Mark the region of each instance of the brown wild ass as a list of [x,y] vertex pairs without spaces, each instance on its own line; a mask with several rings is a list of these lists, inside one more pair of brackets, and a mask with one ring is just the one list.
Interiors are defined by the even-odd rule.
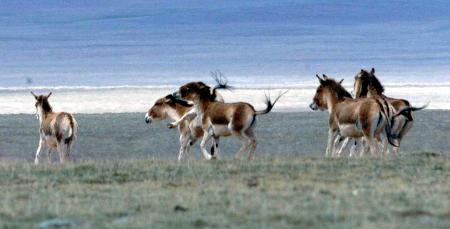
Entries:
[[[148,111],[145,117],[145,122],[149,124],[154,121],[160,121],[169,118],[173,120],[179,120],[182,116],[186,114],[193,109],[193,105],[189,104],[183,100],[177,99],[172,95],[168,95],[164,97],[159,99],[158,99],[152,107]],[[178,161],[182,159],[184,155],[190,155],[190,151],[191,147],[197,140],[203,136],[203,130],[199,121],[197,118],[190,120],[185,120],[179,124],[178,128],[180,135],[179,142],[180,140],[180,148],[178,157]],[[218,100],[223,100],[219,95]]]
[[[202,82],[191,82],[180,87],[178,91],[174,94],[182,99],[194,102],[194,109],[197,117],[201,117],[202,126],[204,133],[201,145],[202,151],[206,159],[212,159],[205,147],[206,142],[210,140],[212,137],[216,138],[220,136],[227,136],[234,135],[240,138],[242,145],[240,149],[235,155],[235,159],[240,159],[242,153],[247,152],[249,160],[252,159],[257,145],[256,138],[254,131],[256,127],[256,116],[266,114],[270,112],[277,101],[284,93],[279,95],[273,102],[266,95],[266,109],[261,111],[256,111],[252,105],[245,102],[227,103],[215,101],[214,93],[211,92],[211,88]],[[216,78],[217,85],[212,91],[221,88],[228,88],[225,82],[220,79]],[[177,122],[171,124],[172,128],[179,124],[178,120]],[[188,115],[184,115],[180,120],[186,119]],[[216,153],[218,151],[216,143],[214,145]]]
[[51,163],[51,150],[54,149],[58,152],[60,158],[60,162],[64,163],[70,160],[70,152],[77,135],[78,127],[76,120],[71,114],[64,112],[54,112],[48,101],[48,99],[52,93],[51,92],[47,95],[35,95],[32,91],[31,93],[36,100],[35,106],[36,108],[36,114],[40,125],[39,129],[40,137],[38,148],[35,157],[35,164],[39,164],[40,153],[43,147],[48,146],[48,153],[47,155],[49,163]]
[[402,99],[397,99],[388,97],[384,95],[384,87],[375,75],[375,70],[373,67],[370,72],[363,69],[355,76],[354,91],[356,98],[363,98],[367,97],[380,99],[385,101],[394,108],[395,112],[402,113],[402,115],[397,115],[394,117],[392,117],[391,134],[390,138],[396,146],[393,146],[393,152],[395,155],[399,153],[400,147],[401,142],[403,138],[413,126],[414,119],[414,115],[413,111],[418,111],[424,109],[427,105],[417,108],[410,105],[409,101]]
[[389,125],[389,117],[377,101],[370,98],[363,98],[354,100],[349,92],[348,92],[341,86],[341,82],[336,82],[335,80],[323,75],[323,79],[317,75],[316,76],[319,80],[320,84],[316,91],[316,93],[310,106],[311,110],[328,110],[330,115],[329,120],[329,134],[326,152],[326,156],[330,155],[335,156],[334,151],[335,145],[333,144],[338,137],[355,138],[353,139],[363,138],[365,145],[361,155],[369,150],[372,156],[376,155],[376,141],[381,141],[383,136],[390,134],[385,132],[390,130]]

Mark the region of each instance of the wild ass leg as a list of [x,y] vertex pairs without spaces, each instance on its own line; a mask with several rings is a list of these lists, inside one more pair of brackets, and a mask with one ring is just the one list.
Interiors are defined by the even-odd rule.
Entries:
[[336,157],[340,157],[342,152],[346,147],[347,146],[350,139],[349,137],[345,137],[344,141],[343,141],[341,146],[339,150],[338,150],[336,154],[338,156]]
[[[412,127],[413,125],[413,121],[408,121],[405,117],[401,116],[395,118],[396,121],[394,122],[398,125],[396,127],[400,129],[400,130],[392,128],[395,130],[392,132],[397,133],[395,137],[397,138],[395,142],[398,146],[399,147],[393,147],[393,153],[394,155],[398,155],[400,150],[400,147],[402,139],[409,131]],[[398,121],[401,120],[403,121]]]
[[219,157],[220,152],[219,151],[219,144],[220,138],[215,136],[212,138],[214,139],[213,142],[211,155],[213,159],[218,159]]
[[237,152],[234,157],[236,160],[240,160],[242,156],[243,153],[247,151],[249,146],[250,146],[251,142],[251,141],[247,136],[243,135],[238,135],[241,141],[242,146],[241,147]]
[[169,124],[168,123],[168,128],[174,128],[178,126],[181,122],[186,121],[190,121],[197,117],[197,114],[195,109],[191,109],[188,113],[184,114],[179,120],[176,120],[176,121]]
[[72,154],[71,153],[72,146],[73,142],[68,142],[70,143],[65,144],[66,148],[65,151],[66,149],[65,153],[66,161],[70,162],[74,162],[74,158]]
[[354,139],[351,144],[352,144],[350,148],[350,152],[349,157],[352,157],[356,155],[357,150],[357,146],[358,142],[357,139]]
[[368,152],[370,147],[369,148],[369,144],[368,141],[366,137],[364,137],[362,141],[362,146],[360,150],[360,157],[363,157],[366,152]]
[[70,147],[70,143],[65,145],[64,140],[63,140],[57,143],[57,149],[60,159],[60,163],[64,164],[65,163],[69,161]]
[[373,157],[377,156],[378,151],[377,153],[378,146],[377,142],[372,138],[368,137],[370,138],[367,138],[367,141],[370,152],[371,157]]
[[43,139],[40,139],[39,142],[37,150],[35,155],[35,159],[34,163],[37,164],[39,164],[39,160],[40,154],[43,144],[44,144]]
[[398,155],[400,150],[400,147],[396,147],[394,145],[392,149],[393,155]]
[[360,156],[361,157],[363,152],[362,151],[364,148],[364,139],[362,138],[357,138],[359,139],[354,139],[354,140],[350,149],[350,157],[356,156]]
[[189,156],[187,156],[188,160],[190,160],[194,157],[195,160],[195,156],[191,153],[192,145],[194,145],[196,143],[197,139],[191,138],[190,139],[188,142],[188,145],[186,150],[186,154]]
[[380,154],[381,156],[385,156],[385,158],[388,154],[387,151],[388,145],[387,136],[385,134],[381,134],[378,140],[378,145],[381,146],[381,150]]
[[248,136],[250,140],[250,144],[249,148],[250,146],[248,153],[249,151],[248,159],[251,160],[254,158],[254,154],[257,146],[256,137],[253,130],[251,130],[247,132],[247,136]]
[[333,152],[333,147],[334,149],[333,143],[337,135],[337,131],[329,130],[328,140],[326,152],[325,156],[327,157],[328,156],[332,156]]
[[393,147],[393,153],[394,155],[398,155],[400,152],[400,147],[402,139],[409,131],[412,127],[414,122],[405,120],[406,122],[400,132],[397,136],[396,145],[397,143],[398,147]]
[[186,134],[182,133],[180,136],[180,146],[178,158],[178,161],[181,161],[184,154],[188,151],[190,140],[190,136],[189,136]]
[[332,158],[333,157],[336,157],[337,149],[342,141],[342,137],[338,134],[337,134],[334,141],[333,146],[331,153]]
[[51,148],[48,148],[47,155],[47,160],[49,164],[52,164],[51,152]]
[[203,156],[206,160],[210,160],[211,159],[211,155],[210,154],[206,148],[206,145],[207,143],[212,137],[209,132],[210,131],[204,131],[203,139],[202,140],[200,146],[201,150],[203,154]]
[[61,142],[58,142],[57,145],[57,151],[59,156],[60,162],[60,163],[64,163],[65,161],[63,149],[63,146]]

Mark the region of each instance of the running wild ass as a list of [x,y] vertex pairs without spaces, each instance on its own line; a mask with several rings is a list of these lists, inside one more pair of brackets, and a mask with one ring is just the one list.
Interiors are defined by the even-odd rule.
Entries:
[[368,97],[377,99],[383,102],[387,102],[393,108],[395,113],[402,113],[402,115],[393,115],[391,122],[392,122],[391,129],[391,139],[395,145],[393,148],[393,152],[395,155],[399,153],[400,147],[401,142],[403,138],[413,126],[414,118],[414,111],[418,111],[424,109],[427,105],[417,108],[410,105],[409,101],[402,99],[397,99],[388,97],[384,95],[384,87],[375,75],[375,70],[373,67],[370,72],[363,69],[355,76],[354,90],[356,98],[364,98]]
[[[193,109],[193,105],[186,102],[186,101],[175,98],[173,95],[168,95],[164,97],[159,99],[158,99],[152,107],[148,111],[145,117],[145,122],[149,124],[155,121],[160,121],[168,118],[174,120],[179,120],[183,116]],[[182,122],[178,125],[178,128],[180,135],[179,139],[180,143],[180,148],[178,156],[178,160],[182,159],[184,155],[190,155],[191,146],[199,139],[203,136],[204,133],[198,118],[195,118],[190,120],[186,120]],[[215,96],[220,100],[222,101],[222,96]]]
[[39,164],[40,154],[43,147],[47,146],[48,150],[47,154],[48,162],[51,163],[51,150],[53,149],[57,151],[59,155],[61,164],[70,160],[70,152],[77,135],[78,127],[76,120],[71,114],[64,112],[54,112],[47,99],[52,95],[51,91],[48,95],[37,95],[32,92],[31,93],[36,100],[35,106],[36,108],[36,115],[39,121],[40,126],[39,129],[40,136],[38,148],[35,157],[35,164]]
[[[212,138],[234,135],[240,138],[242,146],[235,155],[235,159],[240,159],[243,152],[248,152],[248,157],[250,161],[253,157],[257,145],[256,136],[254,131],[256,127],[256,116],[266,114],[270,112],[275,104],[284,93],[279,95],[273,102],[266,95],[266,109],[261,111],[256,111],[252,105],[244,102],[228,103],[221,102],[215,100],[214,92],[217,88],[225,89],[229,87],[222,79],[216,78],[217,86],[212,89],[202,82],[194,82],[188,83],[180,87],[174,94],[184,100],[193,101],[195,116],[200,117],[202,126],[204,133],[202,141],[200,146],[206,159],[212,159],[205,147],[207,142]],[[171,124],[171,127],[175,127],[180,122],[177,122]],[[182,117],[180,121],[188,118],[189,114]],[[214,144],[215,152],[218,152],[217,144]]]
[[[320,84],[317,89],[313,101],[310,105],[311,110],[328,110],[329,114],[329,134],[326,152],[326,156],[335,156],[335,140],[341,137],[358,139],[363,137],[364,148],[361,152],[361,157],[364,152],[370,151],[371,155],[375,157],[377,146],[376,141],[381,142],[383,137],[389,135],[390,128],[389,117],[386,112],[376,100],[369,98],[363,98],[354,100],[349,92],[348,92],[341,86],[341,82],[336,82],[335,80],[323,75],[323,79],[317,75],[316,76],[319,80]],[[386,152],[386,148],[382,150]]]

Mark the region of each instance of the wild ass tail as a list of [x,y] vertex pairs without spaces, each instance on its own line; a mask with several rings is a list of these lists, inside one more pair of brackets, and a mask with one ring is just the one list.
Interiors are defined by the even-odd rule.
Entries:
[[376,100],[381,110],[380,111],[381,118],[384,118],[386,122],[385,127],[384,126],[386,136],[388,141],[391,145],[395,147],[399,147],[396,143],[395,145],[395,140],[397,139],[392,133],[391,127],[392,125],[393,117],[391,113],[391,108],[389,103],[383,98],[378,98]]
[[69,127],[65,135],[64,143],[67,145],[71,143],[76,137],[78,129],[78,125],[77,123],[72,116],[73,115],[67,115],[67,117],[69,121]]
[[255,112],[255,115],[261,115],[269,113],[273,108],[274,106],[281,97],[286,94],[289,90],[287,90],[283,92],[280,92],[276,99],[272,102],[270,97],[270,93],[269,95],[265,93],[265,97],[266,99],[265,104],[266,102],[266,108],[264,110],[258,111]]
[[217,93],[217,90],[222,89],[232,90],[233,88],[232,86],[228,85],[228,81],[224,75],[219,71],[212,71],[211,74],[212,78],[215,80],[216,84],[213,88],[212,91],[212,96],[213,100],[218,100],[223,102],[223,99],[221,95]]
[[[385,126],[385,130],[386,136],[388,140],[388,141],[391,145],[395,147],[399,147],[400,146],[394,143],[398,138],[397,138],[392,134],[391,130],[391,126],[392,125],[388,124],[386,125]],[[389,123],[389,119],[387,119],[387,123]]]
[[429,102],[423,106],[419,107],[406,107],[402,109],[395,114],[394,113],[393,118],[397,117],[398,116],[402,115],[408,119],[408,121],[413,121],[412,112],[419,111],[425,109],[429,104]]

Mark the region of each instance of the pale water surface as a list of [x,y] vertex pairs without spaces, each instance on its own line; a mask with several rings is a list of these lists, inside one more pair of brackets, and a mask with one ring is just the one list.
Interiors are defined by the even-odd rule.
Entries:
[[[28,91],[33,90],[37,93],[46,93],[51,90],[53,94],[50,101],[56,111],[63,111],[79,113],[112,113],[135,112],[145,113],[156,100],[176,90],[177,86],[157,87],[146,87],[132,86],[134,87],[76,88],[42,88],[0,89],[0,100],[1,108],[0,113],[4,114],[35,113],[34,99]],[[279,101],[273,111],[283,112],[307,111],[315,92],[315,86],[306,86],[304,87],[271,87],[263,88],[259,87],[249,88],[238,88],[231,91],[220,91],[227,102],[243,101],[248,102],[254,105],[256,109],[264,109],[264,103],[265,93],[269,93],[273,99],[282,91],[289,90]],[[436,86],[406,86],[400,87],[396,86],[386,87],[387,95],[396,98],[406,98],[415,106],[420,106],[430,102],[429,109],[450,109],[450,86]],[[350,92],[351,90],[351,85],[346,85]]]
[[15,0],[1,0],[0,8],[0,113],[34,113],[33,101],[28,90],[43,92],[54,91],[52,102],[57,110],[86,113],[121,112],[143,112],[158,98],[170,92],[183,83],[201,80],[211,85],[210,71],[221,70],[229,79],[232,86],[254,89],[237,90],[232,93],[225,92],[226,101],[244,100],[261,107],[263,103],[263,88],[292,88],[276,107],[275,111],[292,111],[305,110],[311,99],[316,82],[315,73],[346,79],[348,88],[352,85],[353,77],[361,68],[376,68],[378,77],[388,86],[387,95],[405,98],[418,105],[431,101],[430,109],[449,109],[450,67],[450,4],[446,1],[374,1],[358,0],[326,1],[308,0],[286,1],[271,0],[251,1],[232,0],[228,1],[155,1],[133,0],[128,1],[108,0],[91,1]]

